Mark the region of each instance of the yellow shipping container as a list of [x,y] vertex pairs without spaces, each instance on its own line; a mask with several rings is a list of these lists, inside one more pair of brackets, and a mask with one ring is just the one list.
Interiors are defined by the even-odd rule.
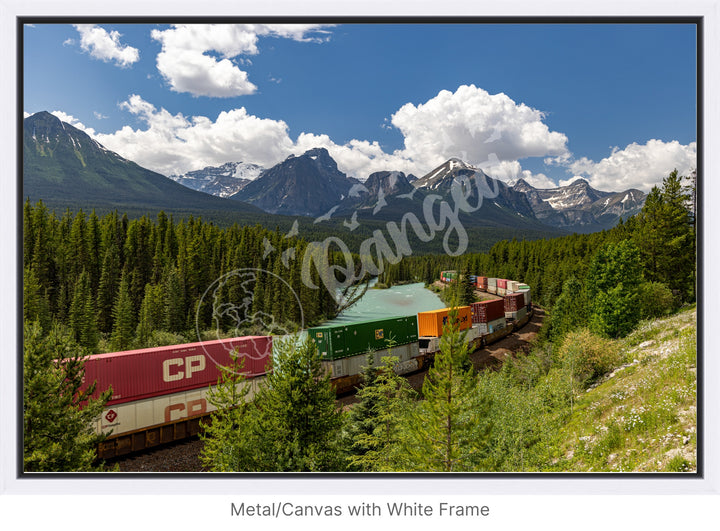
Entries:
[[[418,313],[418,320],[419,336],[441,337],[444,325],[448,322],[448,316],[451,308],[446,308],[437,310]],[[457,320],[459,324],[459,329],[463,330],[471,328],[471,310],[470,306],[457,307]]]

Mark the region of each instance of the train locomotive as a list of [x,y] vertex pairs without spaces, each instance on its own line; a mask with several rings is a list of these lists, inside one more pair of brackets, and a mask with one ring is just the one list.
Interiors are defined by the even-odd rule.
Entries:
[[[243,337],[104,354],[91,355],[85,362],[85,381],[97,383],[97,393],[112,386],[113,394],[94,427],[97,432],[110,434],[98,447],[98,458],[107,459],[196,435],[200,430],[200,425],[215,409],[207,399],[208,390],[217,383],[220,373],[219,367],[230,365],[232,352],[236,352],[243,365],[243,372],[250,387],[249,399],[253,396],[265,374],[272,370],[272,336],[248,336]],[[394,370],[399,374],[408,374],[428,368],[438,351],[444,325],[448,322],[450,309],[446,308],[412,315],[309,328],[307,333],[317,346],[323,367],[330,375],[332,384],[339,395],[353,391],[361,381],[363,369],[368,363],[368,352],[372,352],[374,366],[380,366],[383,357],[391,355],[398,359]],[[491,293],[492,298],[457,308],[456,317],[459,328],[465,331],[471,352],[505,337],[528,322],[533,313],[529,286],[502,279],[475,277],[477,291]],[[454,282],[458,276],[443,271],[441,282]],[[496,293],[502,284],[503,295]]]

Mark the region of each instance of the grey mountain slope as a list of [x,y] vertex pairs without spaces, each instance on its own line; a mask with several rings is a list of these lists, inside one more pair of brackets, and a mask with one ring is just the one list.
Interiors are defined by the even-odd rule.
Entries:
[[537,218],[547,224],[559,227],[569,227],[606,228],[614,225],[620,217],[628,217],[636,213],[641,209],[645,199],[645,194],[639,190],[631,189],[620,192],[607,192],[594,189],[583,179],[576,180],[569,185],[552,189],[541,189],[535,188],[521,178],[513,187],[515,191],[525,194]]
[[310,216],[321,216],[337,205],[346,197],[356,180],[348,178],[344,173],[338,170],[337,165],[325,148],[316,148],[306,152],[300,156],[290,156],[284,161],[263,172],[260,176],[230,198],[245,201],[273,214],[280,214]]
[[[488,176],[482,170],[475,168],[456,158],[452,158],[411,184],[419,189],[432,193],[449,194],[453,183],[458,183],[462,184],[477,176],[481,183],[488,183],[487,189],[488,193],[484,201],[506,210],[526,219],[535,219],[534,212],[525,194],[514,190],[503,182]],[[476,199],[476,187],[468,186],[473,193],[470,198]]]
[[[459,212],[459,218],[466,227],[505,228],[528,230],[548,230],[547,226],[537,221],[524,195],[513,191],[503,183],[487,176],[481,171],[470,167],[458,159],[450,159],[421,178],[410,180],[404,173],[387,171],[374,173],[365,182],[351,189],[349,195],[332,214],[336,217],[344,216],[349,224],[358,219],[374,219],[399,222],[408,213],[420,220],[426,219],[426,204],[432,204],[432,212],[435,219],[441,219],[440,204],[443,200],[449,205],[456,206],[456,198],[453,194],[459,192],[470,205],[481,206],[469,212]],[[484,187],[482,202],[478,197],[478,184]]]

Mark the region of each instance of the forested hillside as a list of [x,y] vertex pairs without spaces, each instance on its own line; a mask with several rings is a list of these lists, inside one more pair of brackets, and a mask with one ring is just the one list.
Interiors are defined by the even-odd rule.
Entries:
[[[160,211],[155,222],[146,217],[131,220],[114,212],[101,218],[94,214],[66,212],[62,217],[54,216],[41,202],[34,206],[27,201],[24,208],[24,318],[26,322],[38,321],[45,331],[55,321],[70,327],[78,343],[91,351],[117,350],[198,340],[196,326],[202,331],[216,326],[206,304],[198,314],[198,304],[205,291],[222,275],[240,269],[260,269],[274,274],[261,274],[253,286],[253,311],[273,316],[275,324],[292,328],[300,324],[299,305],[282,281],[291,285],[299,299],[306,325],[333,317],[337,311],[336,302],[327,291],[307,288],[300,280],[303,253],[308,242],[257,226],[234,226],[225,229],[191,218],[177,222]],[[270,330],[250,329],[246,333],[266,333]],[[231,282],[222,287],[228,290],[234,289]]]

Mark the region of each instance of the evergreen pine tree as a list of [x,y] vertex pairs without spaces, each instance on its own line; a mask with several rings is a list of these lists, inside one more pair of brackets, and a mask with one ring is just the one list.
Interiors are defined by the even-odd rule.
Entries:
[[548,324],[548,336],[552,342],[560,340],[570,331],[588,324],[588,312],[587,301],[584,287],[575,277],[571,277],[564,282],[561,294],[553,306]]
[[354,471],[360,471],[364,469],[360,464],[354,465],[353,463],[358,457],[362,457],[369,449],[368,445],[360,441],[359,438],[371,435],[375,428],[375,415],[377,404],[377,396],[373,393],[369,393],[365,390],[374,386],[376,381],[378,372],[374,362],[374,353],[370,349],[366,356],[366,363],[363,367],[361,384],[356,395],[359,401],[352,408],[349,414],[346,446],[350,449],[348,458],[351,464],[350,469]]
[[97,324],[97,316],[94,303],[91,292],[90,277],[87,271],[83,270],[76,285],[71,303],[69,316],[70,326],[74,334],[74,338],[79,344],[93,353],[96,348],[99,340]]
[[342,417],[335,404],[335,393],[330,383],[329,376],[322,368],[317,348],[310,338],[302,342],[293,336],[283,340],[276,340],[274,346],[273,371],[267,376],[254,401],[258,409],[257,421],[253,429],[261,444],[256,447],[257,470],[274,471],[340,471],[343,465],[339,445]]
[[475,294],[475,286],[471,281],[468,267],[464,267],[458,279],[459,287],[459,297],[458,304],[461,306],[466,306],[471,304],[476,301]]
[[163,309],[164,321],[164,328],[171,332],[181,332],[185,327],[185,297],[183,285],[178,269],[173,265],[168,265],[164,274],[163,290],[164,292],[164,305]]
[[111,240],[110,245],[105,252],[102,265],[97,296],[97,316],[98,327],[101,332],[107,333],[111,331],[113,322],[112,311],[121,273],[120,265],[117,246],[113,244],[114,240]]
[[148,346],[148,342],[154,331],[162,329],[164,322],[163,315],[164,299],[161,285],[146,284],[145,289],[145,295],[142,302],[139,315],[139,320],[136,332],[136,340],[139,346]]
[[664,179],[662,188],[654,187],[648,195],[640,215],[634,238],[641,252],[646,280],[663,283],[673,290],[677,290],[687,299],[694,299],[694,288],[696,269],[695,239],[693,226],[692,205],[692,195],[683,184],[683,177],[675,170]]
[[56,324],[45,337],[38,324],[24,323],[23,387],[23,412],[24,426],[23,437],[24,471],[29,472],[55,472],[103,470],[102,465],[94,464],[96,444],[104,438],[93,431],[92,422],[102,413],[104,405],[112,394],[112,390],[107,390],[96,399],[90,399],[95,390],[95,383],[81,391],[84,372],[84,352],[63,329]]
[[115,303],[113,309],[113,325],[111,339],[111,348],[117,351],[127,350],[131,347],[134,340],[135,324],[135,317],[129,290],[129,284],[125,274],[123,273]]
[[91,293],[93,296],[97,294],[99,283],[101,268],[101,261],[103,257],[102,253],[102,239],[99,219],[94,210],[88,218],[86,234],[87,263],[85,269],[89,275]]
[[51,322],[49,307],[45,291],[39,283],[37,276],[32,268],[25,266],[23,272],[23,314],[24,322],[28,323],[37,321],[42,330],[48,330]]
[[251,385],[243,376],[243,360],[239,360],[234,352],[231,356],[231,364],[226,367],[219,367],[221,374],[217,386],[208,389],[207,399],[217,410],[212,414],[210,423],[202,425],[200,436],[204,443],[200,456],[201,461],[205,467],[212,471],[219,472],[252,471],[255,465],[257,446],[253,437],[251,416],[253,412],[249,400]]
[[642,279],[639,249],[629,240],[625,240],[617,244],[609,243],[602,246],[596,254],[590,266],[586,282],[590,313],[589,319],[591,330],[606,337],[614,338],[623,336],[630,332],[638,322],[641,314],[639,304],[639,289]]
[[85,268],[89,261],[87,245],[86,228],[86,218],[81,209],[75,216],[71,225],[69,237],[68,262],[69,268],[68,275],[70,279],[77,279],[80,275],[81,271]]
[[[383,357],[381,366],[377,369],[370,362],[365,369],[363,385],[357,393],[358,403],[351,410],[349,420],[349,433],[352,443],[348,458],[352,470],[367,471],[388,471],[397,470],[398,462],[399,443],[404,417],[404,412],[408,407],[414,393],[407,380],[395,373],[394,367],[399,360],[396,356]],[[368,362],[372,361],[374,355],[368,354]]]
[[[465,334],[459,330],[456,324],[449,324],[444,328],[440,343],[440,351],[435,357],[434,365],[428,372],[422,387],[423,398],[410,415],[399,455],[406,456],[407,460],[401,468],[411,471],[440,471],[447,472],[483,469],[486,465],[489,439],[492,427],[486,417],[492,404],[477,393],[476,378],[472,370],[462,370],[467,365],[468,347],[464,339]],[[450,323],[456,319],[456,310],[452,310],[449,317]]]

